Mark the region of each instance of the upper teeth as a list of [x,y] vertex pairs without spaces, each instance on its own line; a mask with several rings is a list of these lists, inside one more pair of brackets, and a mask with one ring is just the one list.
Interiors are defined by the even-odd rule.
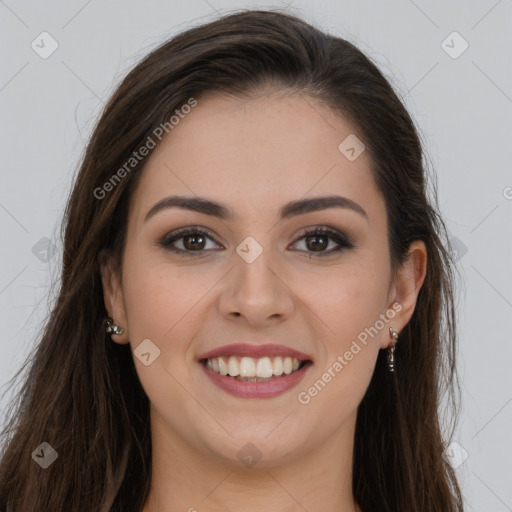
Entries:
[[222,375],[238,376],[245,377],[255,377],[268,378],[273,376],[278,376],[284,373],[289,374],[298,369],[300,365],[300,360],[289,357],[275,357],[271,358],[267,357],[256,359],[249,357],[241,357],[232,356],[228,357],[219,357],[211,358],[206,360],[206,367]]

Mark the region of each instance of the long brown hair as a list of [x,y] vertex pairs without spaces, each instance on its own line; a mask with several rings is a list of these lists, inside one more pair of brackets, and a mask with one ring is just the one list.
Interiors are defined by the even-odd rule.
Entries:
[[[445,226],[436,206],[438,196],[427,197],[425,154],[415,125],[396,93],[375,64],[349,41],[326,34],[294,16],[272,11],[252,10],[237,12],[179,34],[150,53],[125,77],[103,110],[86,149],[65,212],[63,226],[64,245],[63,266],[59,293],[32,357],[28,357],[21,371],[26,371],[22,386],[11,404],[8,421],[2,434],[3,446],[0,467],[0,509],[9,512],[140,511],[148,494],[151,472],[151,442],[149,424],[149,402],[136,373],[130,346],[112,343],[103,326],[105,313],[98,255],[111,252],[120,272],[130,199],[148,157],[127,170],[126,164],[159,126],[166,124],[178,108],[211,92],[248,96],[265,86],[299,92],[323,102],[356,126],[371,157],[373,177],[386,202],[391,269],[396,272],[405,260],[408,247],[413,240],[423,240],[428,252],[427,274],[410,321],[402,331],[395,353],[396,373],[387,372],[386,353],[381,349],[369,388],[358,409],[354,453],[353,490],[356,501],[364,511],[375,509],[384,512],[462,512],[463,502],[456,475],[442,455],[448,443],[442,430],[441,400],[446,392],[452,419],[456,420],[459,388],[456,376],[456,336],[454,268]],[[32,452],[46,442],[58,453],[58,459],[45,470],[33,461]],[[123,179],[108,181],[124,166],[126,172],[116,174]],[[453,435],[455,420],[447,439]]]

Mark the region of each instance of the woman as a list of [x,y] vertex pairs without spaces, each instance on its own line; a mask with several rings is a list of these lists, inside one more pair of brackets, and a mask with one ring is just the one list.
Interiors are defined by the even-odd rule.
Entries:
[[136,511],[151,512],[244,510],[384,512],[463,511],[462,498],[454,472],[442,455],[449,441],[442,436],[438,409],[444,384],[454,399],[456,345],[451,254],[443,245],[444,223],[427,197],[421,146],[413,121],[378,68],[350,42],[323,33],[294,16],[268,11],[244,11],[184,32],[153,51],[127,75],[106,106],[89,143],[66,210],[61,289],[8,425],[0,468],[0,509],[9,511]]

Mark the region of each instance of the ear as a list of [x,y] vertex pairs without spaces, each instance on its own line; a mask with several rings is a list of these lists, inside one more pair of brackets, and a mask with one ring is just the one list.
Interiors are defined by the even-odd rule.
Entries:
[[[388,300],[388,308],[397,312],[394,318],[390,321],[389,325],[399,334],[403,328],[407,325],[414,312],[419,292],[426,276],[427,260],[427,252],[426,247],[423,241],[418,240],[411,243],[409,248],[407,257],[396,276],[390,288]],[[391,338],[387,336],[383,336],[381,340],[381,348],[387,348],[391,342]],[[401,309],[397,306],[400,305]]]
[[112,341],[121,344],[125,344],[129,343],[128,329],[125,302],[119,274],[113,263],[111,255],[104,251],[101,251],[98,257],[100,267],[105,307],[109,316],[115,324],[124,329],[120,335],[111,334]]

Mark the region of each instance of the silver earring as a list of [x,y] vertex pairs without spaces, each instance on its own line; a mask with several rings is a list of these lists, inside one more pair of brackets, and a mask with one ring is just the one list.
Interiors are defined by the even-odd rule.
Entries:
[[111,318],[107,318],[105,322],[105,331],[110,334],[121,335],[124,331],[124,329],[116,324],[115,324]]
[[398,339],[398,333],[396,332],[390,327],[389,331],[392,338],[392,341],[388,349],[388,359],[387,359],[389,371],[393,372],[395,371],[395,367],[394,352],[396,343]]

